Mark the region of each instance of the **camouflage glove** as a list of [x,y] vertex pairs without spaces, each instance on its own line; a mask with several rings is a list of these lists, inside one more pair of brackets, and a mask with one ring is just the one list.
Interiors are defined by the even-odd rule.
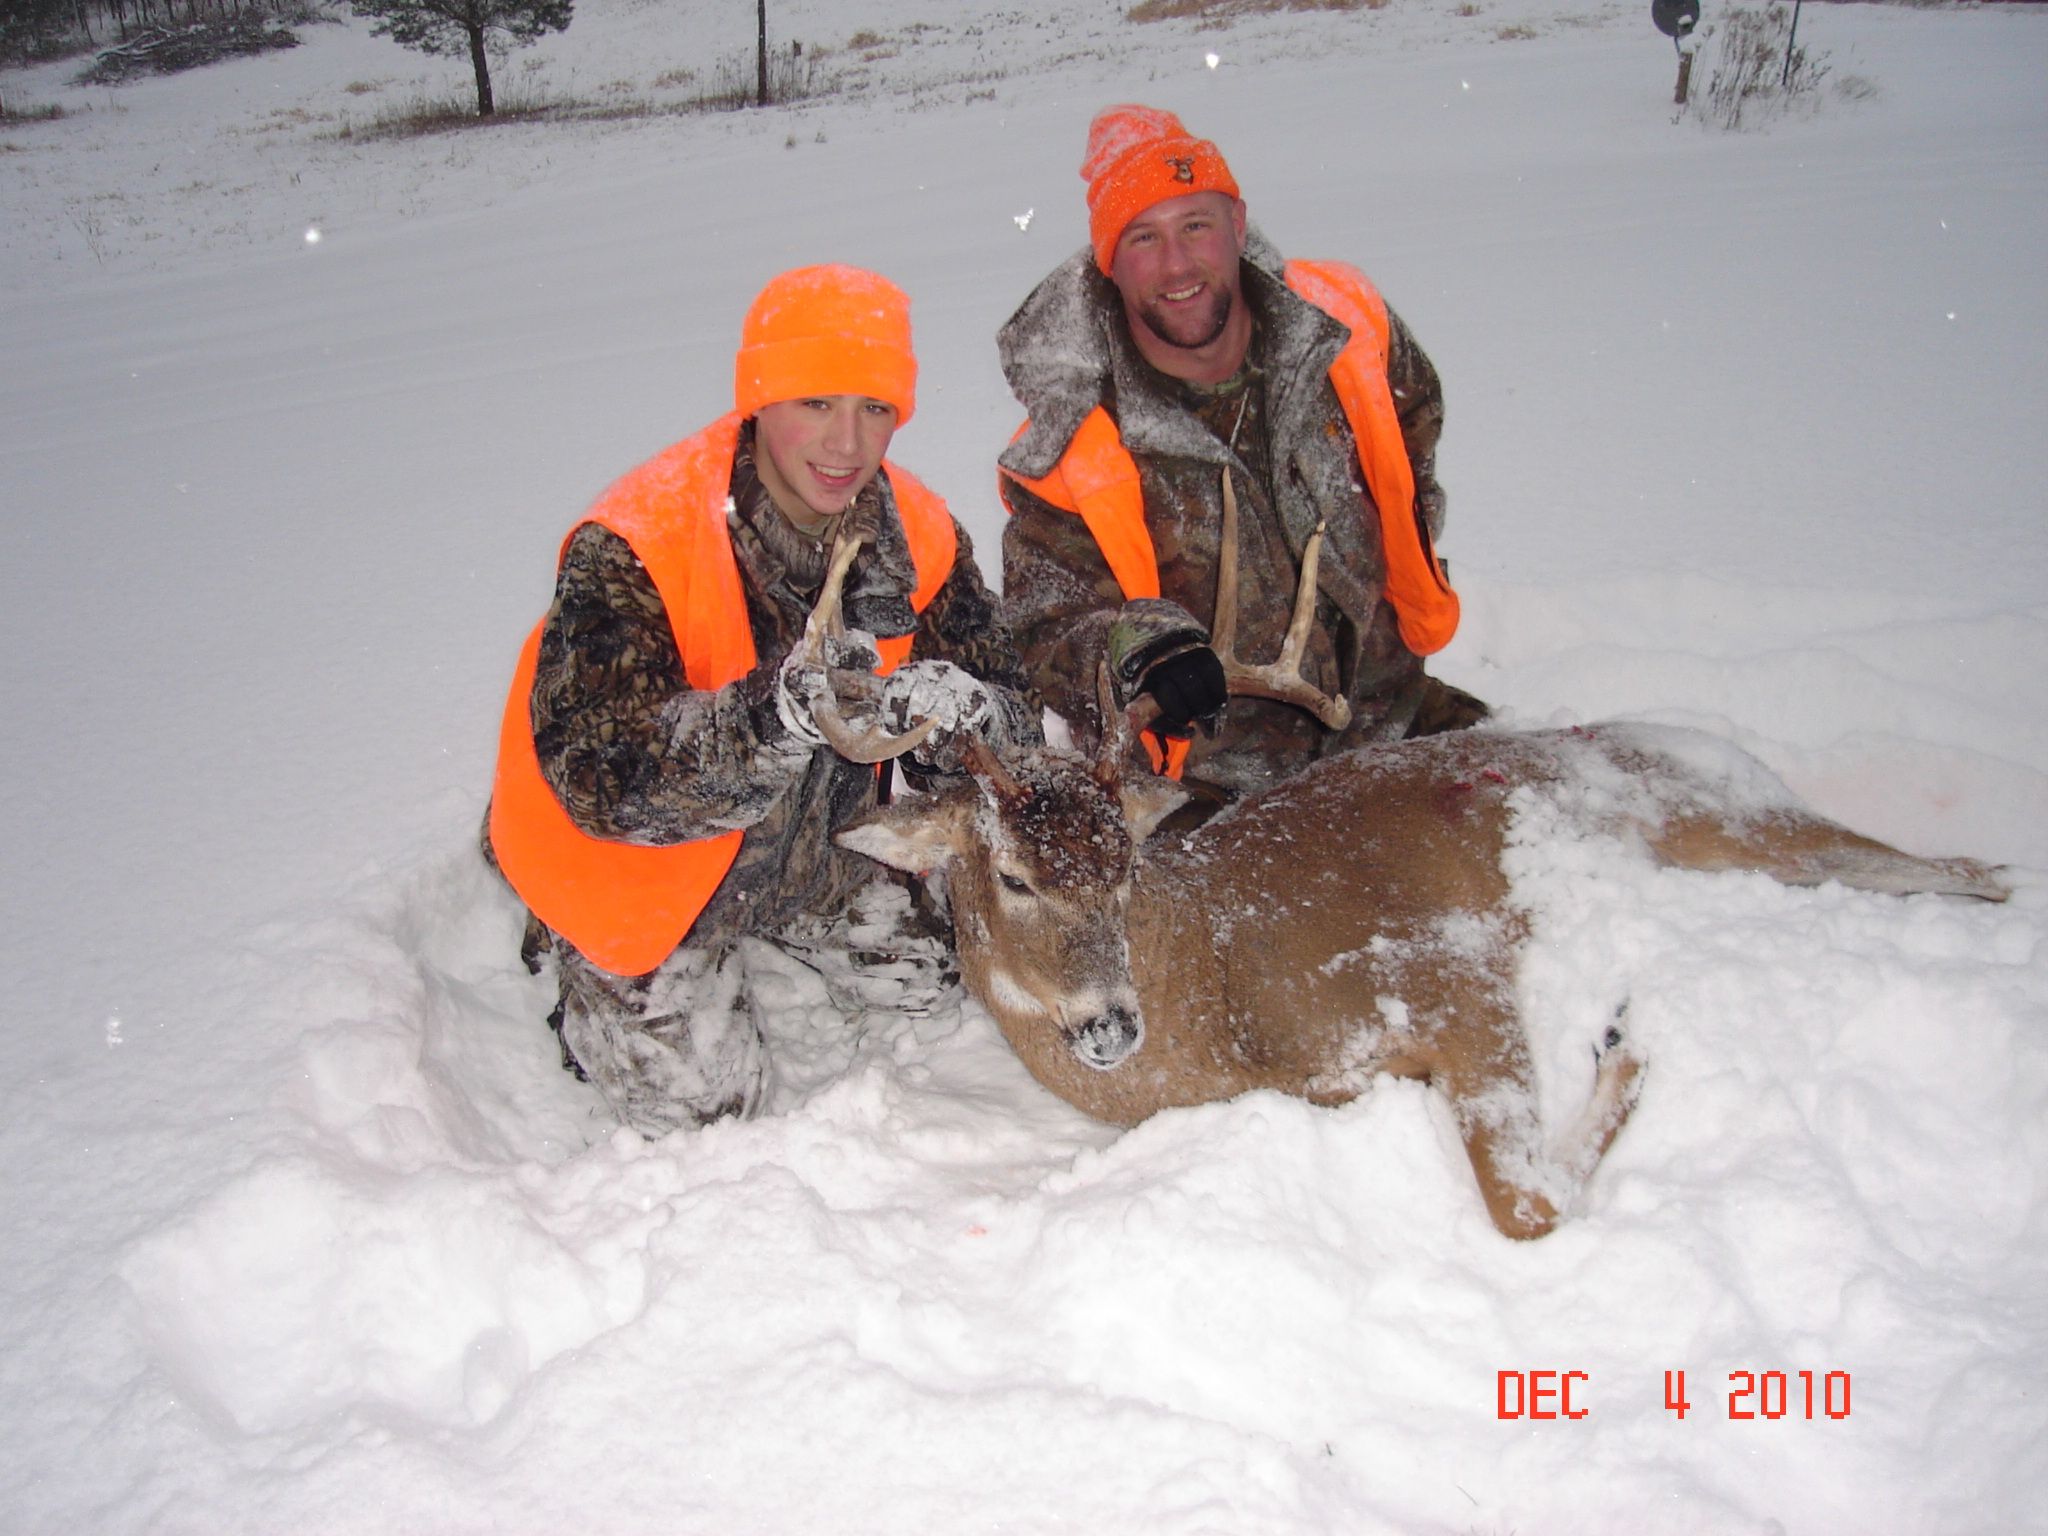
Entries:
[[851,629],[841,636],[827,636],[823,666],[806,654],[802,641],[788,654],[778,671],[775,698],[777,715],[793,740],[813,749],[828,743],[815,724],[814,712],[819,701],[834,696],[830,670],[844,670],[871,674],[879,659],[872,635]]
[[1127,706],[1139,695],[1150,693],[1160,710],[1153,727],[1166,735],[1186,736],[1194,726],[1210,731],[1228,696],[1222,664],[1210,647],[1208,633],[1180,606],[1162,599],[1140,599],[1127,603],[1112,627],[1108,642],[1108,660],[1119,696]]
[[956,665],[942,660],[919,660],[900,667],[885,680],[879,703],[881,722],[889,732],[901,734],[927,718],[937,722],[935,730],[910,754],[915,762],[937,771],[956,771],[961,765],[961,753],[968,741],[989,728],[995,716],[995,702],[986,685]]

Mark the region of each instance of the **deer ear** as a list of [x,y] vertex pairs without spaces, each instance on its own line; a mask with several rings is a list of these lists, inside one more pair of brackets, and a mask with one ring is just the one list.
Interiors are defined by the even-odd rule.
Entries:
[[1123,783],[1119,791],[1124,814],[1134,842],[1141,844],[1165,818],[1189,799],[1189,795],[1171,780],[1153,775],[1141,775]]
[[960,846],[962,819],[957,799],[918,794],[870,810],[834,836],[837,845],[865,855],[891,867],[910,873],[930,873],[948,864]]

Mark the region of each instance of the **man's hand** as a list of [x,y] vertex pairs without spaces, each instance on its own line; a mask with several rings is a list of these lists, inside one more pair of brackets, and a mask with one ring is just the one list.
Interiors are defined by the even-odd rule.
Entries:
[[1184,649],[1151,666],[1144,674],[1137,691],[1151,695],[1160,709],[1153,728],[1166,735],[1186,737],[1197,724],[1207,734],[1228,699],[1224,667],[1214,651],[1205,644]]
[[1228,696],[1222,664],[1209,643],[1209,633],[1175,602],[1150,598],[1129,600],[1120,611],[1108,634],[1106,656],[1120,699],[1127,706],[1142,694],[1151,694],[1160,712],[1151,727],[1167,735],[1186,736],[1195,724],[1210,731]]

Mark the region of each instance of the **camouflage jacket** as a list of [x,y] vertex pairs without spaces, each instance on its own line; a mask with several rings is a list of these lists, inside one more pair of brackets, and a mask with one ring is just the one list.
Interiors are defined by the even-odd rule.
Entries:
[[[1031,421],[1001,457],[1001,467],[1035,480],[1053,469],[1082,419],[1098,404],[1110,413],[1139,469],[1149,530],[1159,560],[1161,601],[1128,605],[1085,523],[1003,478],[1012,514],[1003,539],[1004,605],[1032,688],[1085,738],[1098,733],[1094,677],[1117,625],[1119,654],[1180,626],[1205,630],[1213,611],[1223,471],[1233,470],[1240,512],[1241,581],[1237,651],[1249,663],[1277,657],[1290,618],[1302,548],[1319,521],[1328,521],[1316,615],[1304,671],[1320,689],[1347,697],[1356,718],[1340,736],[1292,705],[1233,698],[1216,736],[1193,741],[1185,782],[1231,795],[1250,791],[1334,750],[1406,733],[1423,687],[1422,662],[1401,643],[1392,607],[1383,597],[1384,566],[1378,520],[1328,368],[1350,332],[1285,287],[1279,255],[1254,231],[1243,266],[1244,289],[1256,325],[1251,355],[1236,378],[1206,389],[1169,378],[1148,366],[1130,339],[1118,293],[1083,250],[1044,280],[998,334],[1003,368]],[[1437,372],[1398,316],[1390,315],[1389,379],[1416,485],[1416,513],[1431,539],[1442,529],[1445,498],[1433,471],[1444,406]]]
[[[746,832],[734,864],[684,943],[722,947],[743,934],[771,934],[802,913],[830,917],[879,867],[832,844],[831,835],[877,800],[877,771],[794,739],[780,720],[775,700],[778,669],[799,638],[825,571],[831,540],[805,537],[777,510],[757,477],[749,429],[735,455],[729,523],[758,664],[749,674],[711,693],[690,689],[659,592],[624,540],[596,523],[581,526],[568,542],[543,630],[533,694],[535,744],[543,776],[579,828],[593,836],[653,846],[692,841],[737,828]],[[880,637],[914,634],[910,658],[951,661],[989,685],[997,705],[991,736],[1029,744],[1041,734],[995,600],[985,587],[963,528],[950,576],[921,615],[909,603],[916,573],[886,477],[877,475],[849,514],[878,517],[879,533],[854,564],[845,589],[845,622]]]

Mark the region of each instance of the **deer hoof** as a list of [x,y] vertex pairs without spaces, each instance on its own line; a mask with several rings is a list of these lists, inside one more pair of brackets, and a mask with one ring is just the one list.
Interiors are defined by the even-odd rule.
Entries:
[[1143,1022],[1137,1015],[1127,1008],[1115,1007],[1080,1026],[1067,1034],[1069,1047],[1075,1057],[1085,1065],[1098,1070],[1109,1070],[1118,1066],[1137,1050],[1143,1039]]
[[1624,1001],[1615,1008],[1613,1021],[1603,1033],[1602,1038],[1592,1049],[1597,1064],[1610,1052],[1624,1043],[1626,1036],[1624,1028],[1628,1010],[1628,1001]]

